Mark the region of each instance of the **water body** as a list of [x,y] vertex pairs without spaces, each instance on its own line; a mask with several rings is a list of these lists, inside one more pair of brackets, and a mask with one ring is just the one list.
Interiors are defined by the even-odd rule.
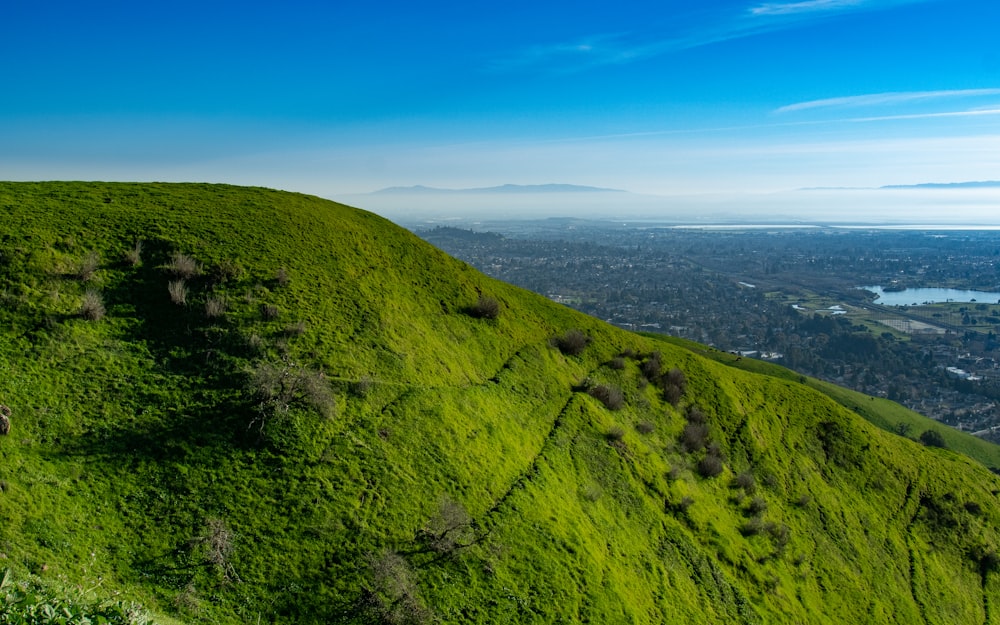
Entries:
[[898,305],[908,305],[944,302],[974,302],[991,304],[1000,302],[1000,293],[994,292],[945,288],[911,288],[901,291],[893,291],[887,292],[880,286],[865,286],[860,288],[877,294],[876,304],[887,306]]

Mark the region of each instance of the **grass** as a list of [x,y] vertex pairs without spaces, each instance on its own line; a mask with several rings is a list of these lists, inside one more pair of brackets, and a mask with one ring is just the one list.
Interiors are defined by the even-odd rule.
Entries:
[[[1000,538],[999,480],[978,464],[950,450],[930,449],[877,428],[820,391],[781,374],[746,372],[663,338],[630,334],[480,274],[373,214],[310,197],[261,189],[196,184],[0,183],[0,403],[11,407],[11,434],[0,438],[0,550],[15,579],[32,579],[55,602],[63,587],[90,589],[101,600],[140,601],[156,623],[339,622],[543,623],[570,622],[700,623],[983,622],[998,618],[987,599],[1000,595],[1000,578],[992,564]],[[674,405],[642,373],[644,358],[659,351],[660,371],[683,373],[685,390]],[[178,252],[194,260],[198,271],[185,278],[187,306],[173,306],[163,285],[181,276],[168,268]],[[79,317],[79,301],[97,284],[107,311],[97,324]],[[105,261],[86,284],[68,269],[92,250]],[[502,312],[484,320],[468,313],[480,293],[490,293]],[[686,447],[681,438],[690,420],[705,428],[700,444]],[[615,399],[616,409],[578,389],[581,379]],[[225,301],[224,315],[208,315],[211,301]],[[141,239],[141,263],[126,260]]]

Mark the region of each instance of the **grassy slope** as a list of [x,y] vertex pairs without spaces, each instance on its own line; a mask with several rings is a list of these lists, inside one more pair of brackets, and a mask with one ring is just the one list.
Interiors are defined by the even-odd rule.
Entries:
[[[13,408],[12,433],[0,440],[0,552],[11,567],[49,580],[117,592],[189,622],[330,621],[557,622],[999,622],[1000,583],[996,565],[999,481],[980,465],[949,451],[931,450],[879,430],[820,393],[789,380],[735,370],[666,341],[626,333],[484,276],[371,214],[302,195],[211,185],[2,183],[0,192],[0,402]],[[695,469],[706,450],[686,451],[678,442],[687,405],[699,405],[726,459],[722,475],[703,479]],[[335,409],[292,393],[285,412],[250,391],[253,370],[315,381],[336,399]],[[676,408],[642,378],[640,357],[608,364],[624,350],[662,353],[664,367],[684,370],[689,390]],[[177,250],[203,263],[203,275],[190,279],[187,306],[170,303],[166,265]],[[585,378],[623,388],[626,405],[615,412],[573,387]],[[549,339],[577,327],[594,339],[582,356],[565,356]],[[464,312],[481,292],[499,299],[503,310],[497,320],[475,319]],[[102,291],[108,314],[97,322],[76,314],[86,289]],[[226,317],[208,319],[203,305],[209,297],[226,297]],[[80,278],[79,264],[95,250],[101,266],[90,280]],[[134,267],[120,260],[137,238],[144,242],[142,263]],[[731,486],[739,472],[754,476],[753,489]],[[262,306],[277,307],[277,319],[261,313]]]
[[737,368],[787,380],[799,381],[818,390],[843,406],[855,412],[876,426],[891,432],[899,432],[901,426],[911,438],[918,439],[920,434],[928,430],[936,430],[941,434],[948,448],[968,456],[992,468],[1000,468],[1000,446],[971,435],[940,424],[932,419],[908,409],[894,401],[873,397],[821,380],[806,377],[780,366],[755,359],[745,359],[686,340],[670,337],[665,340],[692,350],[696,353]]

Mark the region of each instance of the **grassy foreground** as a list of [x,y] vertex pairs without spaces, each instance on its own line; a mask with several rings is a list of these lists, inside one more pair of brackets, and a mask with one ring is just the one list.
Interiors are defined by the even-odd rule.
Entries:
[[28,595],[54,608],[79,592],[79,612],[129,608],[114,618],[143,621],[130,602],[142,603],[154,623],[285,623],[1000,623],[1000,481],[979,463],[951,451],[927,448],[878,428],[824,394],[795,380],[734,369],[667,340],[627,333],[516,288],[491,280],[375,215],[312,197],[253,188],[192,184],[0,183],[0,404],[10,408],[9,432],[0,437],[0,569],[9,569],[0,602],[0,622],[27,622]]

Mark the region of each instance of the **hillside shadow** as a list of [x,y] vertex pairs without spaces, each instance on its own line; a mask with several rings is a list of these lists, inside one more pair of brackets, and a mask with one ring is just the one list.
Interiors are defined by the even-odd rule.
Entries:
[[[183,457],[195,448],[250,449],[261,447],[261,436],[251,428],[256,412],[247,385],[246,367],[254,355],[238,332],[238,326],[221,317],[209,319],[202,306],[172,302],[167,283],[177,278],[164,269],[173,247],[163,240],[144,241],[142,264],[128,269],[124,279],[106,289],[103,294],[111,315],[118,311],[137,321],[126,325],[116,338],[126,343],[145,346],[154,361],[155,372],[171,380],[162,390],[135,388],[131,399],[140,412],[134,419],[90,432],[67,446],[70,453],[116,456],[130,454],[161,460]],[[209,292],[219,278],[202,272],[185,280],[192,294]]]

